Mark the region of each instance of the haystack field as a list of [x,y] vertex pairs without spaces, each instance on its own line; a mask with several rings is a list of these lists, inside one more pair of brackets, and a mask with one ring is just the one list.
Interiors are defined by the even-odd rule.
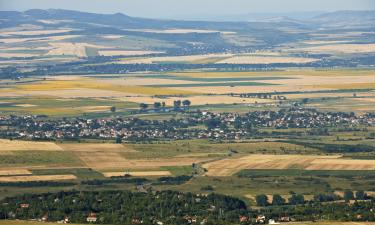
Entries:
[[54,143],[50,142],[37,142],[13,140],[8,140],[0,139],[0,151],[7,151],[5,152],[12,151],[29,151],[27,150],[36,151],[60,151],[63,149]]
[[241,157],[239,158],[232,158],[224,159],[208,163],[202,166],[209,171],[205,174],[208,176],[229,176],[244,169],[272,169],[276,170],[291,169],[320,170],[375,170],[375,160],[349,160],[341,158],[339,155],[333,156],[305,155],[262,155],[256,154]]
[[125,176],[126,175],[142,177],[145,176],[171,176],[172,174],[168,171],[135,171],[133,172],[105,172],[102,174],[106,177],[107,177]]
[[73,180],[77,179],[77,177],[73,175],[32,175],[28,176],[8,176],[0,177],[0,182],[20,182],[39,181],[50,181],[69,180]]

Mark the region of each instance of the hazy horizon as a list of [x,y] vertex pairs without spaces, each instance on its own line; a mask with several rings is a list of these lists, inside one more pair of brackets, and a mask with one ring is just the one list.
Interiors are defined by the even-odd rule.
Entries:
[[250,0],[234,0],[230,1],[222,0],[206,0],[202,1],[196,0],[192,0],[188,1],[184,0],[177,1],[173,0],[140,0],[131,0],[127,1],[115,0],[68,0],[55,2],[50,0],[0,0],[0,10],[5,11],[5,10],[24,11],[30,9],[64,9],[81,11],[99,13],[123,13],[132,16],[152,18],[179,19],[222,19],[221,17],[229,19],[248,14],[267,14],[284,15],[295,14],[303,17],[307,17],[318,13],[343,10],[375,10],[375,2],[371,0],[349,0],[345,1],[337,0],[318,0],[312,1],[290,0]]

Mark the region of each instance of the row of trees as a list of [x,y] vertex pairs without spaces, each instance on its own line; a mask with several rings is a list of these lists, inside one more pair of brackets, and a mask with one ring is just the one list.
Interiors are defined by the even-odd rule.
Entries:
[[124,191],[86,192],[71,191],[71,192],[48,193],[39,195],[33,194],[29,194],[3,199],[0,203],[0,219],[20,219],[25,220],[42,218],[47,216],[49,221],[60,221],[68,217],[71,223],[85,223],[88,216],[94,214],[97,220],[96,223],[105,224],[144,224],[149,225],[158,223],[169,224],[187,224],[188,220],[194,219],[198,222],[207,221],[211,222],[205,224],[232,224],[238,221],[238,215],[248,212],[244,202],[238,199],[231,197],[217,194],[201,195],[172,191],[150,192],[144,193]]
[[[263,207],[271,205],[274,206],[278,206],[287,205],[287,201],[289,206],[290,205],[297,205],[304,204],[307,202],[305,199],[304,195],[298,194],[293,194],[287,199],[283,198],[282,196],[278,194],[274,194],[272,197],[272,201],[271,202],[267,195],[261,194],[262,195],[257,195],[255,200],[256,200],[257,205]],[[348,202],[352,200],[365,200],[369,199],[369,197],[364,191],[360,190],[354,193],[352,190],[345,190],[343,196],[343,197],[333,194],[320,194],[314,195],[312,202],[328,202],[332,201],[345,200],[345,202]]]
[[[176,100],[175,102],[174,100],[173,107],[175,109],[181,109],[181,107],[187,108],[190,107],[191,103],[191,101],[190,100],[186,100],[180,101],[182,100]],[[154,102],[153,107],[154,109],[158,110],[166,107],[166,103],[164,102]],[[143,110],[145,110],[149,108],[149,104],[143,103],[140,104],[140,109]]]

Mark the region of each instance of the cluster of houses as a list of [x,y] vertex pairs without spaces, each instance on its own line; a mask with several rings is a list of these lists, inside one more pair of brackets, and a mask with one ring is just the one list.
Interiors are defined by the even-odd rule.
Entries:
[[192,112],[185,112],[181,118],[165,120],[161,121],[140,119],[136,117],[115,117],[95,119],[85,119],[81,118],[71,119],[50,120],[46,117],[34,116],[0,116],[0,137],[5,138],[46,139],[77,139],[81,138],[104,139],[120,139],[120,141],[130,141],[160,139],[169,139],[173,140],[190,139],[196,138],[201,139],[223,139],[230,140],[251,137],[253,128],[273,128],[277,129],[298,128],[316,128],[337,127],[344,126],[348,127],[365,126],[373,126],[375,123],[375,115],[371,114],[356,115],[353,113],[331,112],[327,113],[309,109],[297,108],[291,108],[278,111],[256,111],[245,114],[229,113],[220,113],[196,111]]

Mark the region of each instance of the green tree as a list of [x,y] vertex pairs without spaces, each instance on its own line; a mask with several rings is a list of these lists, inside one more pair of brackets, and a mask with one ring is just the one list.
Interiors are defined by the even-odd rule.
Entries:
[[154,102],[154,108],[156,109],[160,109],[162,105],[160,102]]
[[175,101],[174,102],[174,107],[175,109],[179,109],[181,106],[181,100],[177,100]]
[[236,117],[234,123],[234,128],[236,129],[240,129],[242,126],[242,122],[240,118],[238,117]]
[[191,101],[189,100],[184,100],[182,103],[184,107],[189,107],[191,105]]
[[275,194],[274,196],[273,194],[272,205],[278,205],[276,206],[284,205],[285,203],[285,199],[280,196],[279,194]]
[[362,190],[360,190],[356,192],[356,199],[359,200],[365,200],[367,197],[366,193]]
[[257,195],[256,197],[256,201],[258,206],[267,206],[268,204],[268,197],[266,195],[262,194],[263,195]]
[[148,108],[148,104],[142,103],[140,105],[141,110],[146,110]]
[[344,194],[344,198],[345,202],[349,202],[349,201],[354,199],[354,195],[353,191],[349,190],[345,190]]
[[114,106],[113,105],[110,109],[111,112],[114,113],[116,112],[116,107]]
[[289,203],[292,205],[304,204],[305,202],[304,196],[300,194],[293,194],[289,199]]

